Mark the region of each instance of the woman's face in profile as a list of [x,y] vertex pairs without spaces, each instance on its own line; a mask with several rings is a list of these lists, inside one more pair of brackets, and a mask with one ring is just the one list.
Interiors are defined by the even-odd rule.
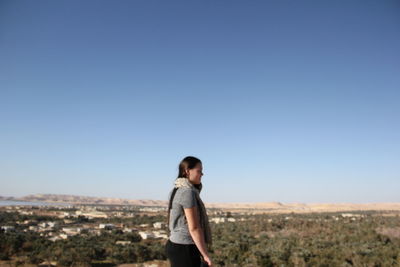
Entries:
[[192,183],[196,184],[200,184],[201,182],[201,178],[203,175],[203,171],[202,173],[203,168],[201,163],[198,163],[195,168],[187,170],[189,171],[189,179]]

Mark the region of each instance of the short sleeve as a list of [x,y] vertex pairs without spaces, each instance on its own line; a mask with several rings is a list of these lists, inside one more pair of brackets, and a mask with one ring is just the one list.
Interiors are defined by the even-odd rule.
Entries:
[[180,202],[184,209],[185,208],[191,208],[197,205],[195,193],[194,191],[190,189],[186,189],[181,192],[181,195]]

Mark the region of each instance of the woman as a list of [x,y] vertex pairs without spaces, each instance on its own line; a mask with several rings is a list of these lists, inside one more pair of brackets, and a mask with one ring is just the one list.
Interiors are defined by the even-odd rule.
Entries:
[[202,163],[197,157],[187,156],[180,162],[178,176],[175,181],[175,186],[169,196],[168,217],[167,221],[170,234],[165,247],[165,251],[172,267],[190,267],[213,266],[210,258],[208,252],[211,248],[212,243],[210,227],[205,207],[199,195],[202,188],[201,177],[203,176],[202,167]]

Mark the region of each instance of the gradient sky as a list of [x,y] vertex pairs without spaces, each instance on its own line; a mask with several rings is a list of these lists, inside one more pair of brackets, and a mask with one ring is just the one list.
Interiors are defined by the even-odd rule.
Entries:
[[205,202],[348,202],[361,203],[400,202],[400,1],[223,1],[34,1],[2,0],[0,7],[0,196],[15,196],[42,193],[167,200],[177,174],[178,163],[185,156],[192,155],[202,159],[204,172],[202,197]]

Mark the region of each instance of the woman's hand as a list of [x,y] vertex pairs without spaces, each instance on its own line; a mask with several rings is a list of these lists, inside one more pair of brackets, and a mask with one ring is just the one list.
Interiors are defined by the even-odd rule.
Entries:
[[204,261],[207,263],[209,267],[213,267],[211,259],[210,260],[209,256],[205,256],[204,258],[203,256]]

